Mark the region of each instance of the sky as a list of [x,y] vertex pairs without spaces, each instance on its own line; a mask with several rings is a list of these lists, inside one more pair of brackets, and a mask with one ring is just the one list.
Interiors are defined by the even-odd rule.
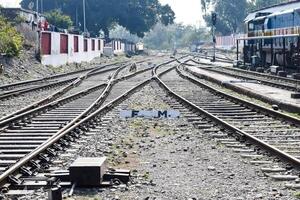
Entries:
[[0,0],[0,4],[5,7],[19,7],[19,2],[22,0]]
[[[200,0],[158,0],[163,4],[169,4],[175,12],[176,16],[176,22],[178,23],[182,23],[186,25],[193,25],[198,26],[203,25],[203,21],[202,17]],[[19,2],[22,0],[0,0],[0,4],[5,7],[15,7],[19,6]]]
[[201,26],[205,25],[203,23],[201,5],[201,1],[199,0],[158,0],[163,4],[169,4],[175,13],[176,15],[176,22],[178,23],[182,23],[186,25],[194,25],[199,27],[201,24]]

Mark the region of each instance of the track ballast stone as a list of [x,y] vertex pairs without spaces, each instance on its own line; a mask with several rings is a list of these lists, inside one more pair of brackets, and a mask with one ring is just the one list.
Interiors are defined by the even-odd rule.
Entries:
[[[99,199],[103,200],[132,199],[194,199],[198,200],[215,199],[241,200],[246,199],[281,199],[286,200],[295,199],[293,192],[285,189],[284,183],[272,181],[261,173],[260,167],[250,165],[237,154],[225,147],[210,139],[208,135],[190,125],[184,117],[175,120],[159,119],[121,119],[118,114],[120,109],[171,109],[161,97],[165,95],[163,91],[154,89],[158,85],[152,84],[145,87],[104,117],[113,117],[110,123],[103,127],[94,130],[95,134],[76,151],[76,155],[72,154],[59,160],[65,159],[69,163],[62,165],[66,168],[77,157],[85,156],[96,157],[107,155],[111,167],[132,169],[134,176],[130,184],[117,186],[109,189],[77,189],[74,196],[68,199]],[[40,195],[37,199],[42,199]]]

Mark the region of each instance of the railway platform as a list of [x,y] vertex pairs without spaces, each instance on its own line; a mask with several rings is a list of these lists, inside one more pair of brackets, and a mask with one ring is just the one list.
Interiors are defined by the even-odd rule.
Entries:
[[[300,112],[300,99],[295,99],[291,98],[292,91],[290,91],[262,84],[258,81],[249,81],[218,73],[206,70],[204,69],[207,67],[212,67],[208,65],[198,65],[194,66],[187,67],[189,71],[203,78],[223,85],[230,89],[231,89],[237,92],[257,98],[263,101],[268,103],[277,105],[281,109],[287,110],[293,112]],[[209,61],[201,60],[207,63],[213,65]],[[214,66],[219,66],[219,63],[215,63]],[[221,65],[229,65],[223,63]]]

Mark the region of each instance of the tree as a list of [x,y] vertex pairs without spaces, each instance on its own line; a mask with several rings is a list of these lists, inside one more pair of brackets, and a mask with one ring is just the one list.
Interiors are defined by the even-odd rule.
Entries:
[[260,9],[271,6],[272,5],[278,4],[280,3],[287,2],[287,0],[251,0],[249,3],[249,10],[251,11]]
[[[47,12],[47,11],[54,10],[62,10],[65,5],[67,4],[68,0],[44,0],[43,3],[43,10]],[[22,8],[27,9],[31,9],[29,5],[33,4],[34,5],[33,10],[37,11],[36,10],[36,6],[35,5],[36,1],[34,0],[22,0],[20,4]],[[40,2],[39,7],[39,11],[41,11],[42,7],[41,8],[42,4]]]
[[248,12],[266,7],[276,4],[289,1],[287,0],[201,0],[202,10],[205,12],[204,19],[209,26],[211,26],[211,13],[208,13],[208,9],[211,8],[218,14],[218,18],[216,26],[216,30],[223,35],[227,35],[239,31],[243,30],[243,26],[244,22],[243,22]]
[[[86,0],[86,24],[87,28],[91,33],[93,35],[98,35],[100,30],[104,32],[106,37],[109,37],[109,30],[118,24],[126,28],[130,33],[138,35],[139,37],[143,37],[145,33],[152,29],[156,23],[160,21],[165,25],[172,24],[175,18],[175,15],[171,8],[167,5],[164,6],[160,4],[158,0]],[[82,0],[51,0],[44,6],[44,10],[49,11],[58,8],[65,14],[70,16],[76,24],[76,26],[81,25],[81,30],[83,30]],[[23,8],[27,8],[29,3],[33,0],[22,0],[21,4]]]
[[65,29],[69,29],[73,24],[72,20],[71,20],[70,16],[66,15],[63,15],[61,11],[57,10],[52,10],[52,11],[45,13],[45,15],[49,23],[54,25],[60,28]]
[[0,15],[0,53],[4,53],[7,56],[18,56],[23,46],[23,36],[19,33],[17,31],[5,18]]
[[140,41],[140,38],[137,36],[132,34],[127,30],[123,27],[119,25],[116,26],[112,29],[110,31],[110,36],[113,38],[120,38],[125,39],[129,41],[134,42],[136,43]]
[[206,21],[208,25],[211,25],[211,13],[207,13],[207,8],[212,7],[217,14],[217,18],[218,18],[216,26],[216,31],[224,35],[231,33],[236,33],[237,31],[242,29],[243,21],[246,16],[246,13],[248,5],[247,0],[201,0],[202,8],[206,13],[205,17],[204,15],[204,20]]
[[176,48],[185,48],[190,46],[194,43],[201,41],[208,41],[208,33],[206,28],[199,28],[201,29],[191,26],[185,26],[181,24],[174,24],[166,26],[165,27],[162,23],[158,23],[144,38],[144,42],[147,47],[151,49],[173,49],[173,48],[176,42]]

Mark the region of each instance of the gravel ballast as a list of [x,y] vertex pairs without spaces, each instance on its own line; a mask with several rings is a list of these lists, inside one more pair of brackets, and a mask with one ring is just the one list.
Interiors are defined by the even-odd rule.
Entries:
[[[238,154],[213,140],[201,130],[197,130],[183,117],[171,120],[163,119],[121,119],[118,114],[120,109],[154,109],[161,110],[170,109],[163,99],[166,95],[161,89],[156,90],[157,85],[152,83],[133,95],[114,110],[103,117],[112,117],[111,121],[104,127],[98,127],[92,131],[95,135],[87,137],[87,141],[83,140],[71,150],[56,159],[64,162],[58,166],[65,169],[78,157],[93,157],[108,156],[110,167],[131,169],[133,173],[133,178],[131,183],[127,185],[121,185],[106,189],[76,189],[74,196],[66,199],[99,199],[103,200],[134,199],[140,200],[165,199],[209,200],[219,199],[234,200],[273,199],[288,200],[295,199],[294,191],[286,190],[283,182],[275,182],[262,174],[259,166],[252,166]],[[32,199],[47,199],[46,194],[38,191]]]

